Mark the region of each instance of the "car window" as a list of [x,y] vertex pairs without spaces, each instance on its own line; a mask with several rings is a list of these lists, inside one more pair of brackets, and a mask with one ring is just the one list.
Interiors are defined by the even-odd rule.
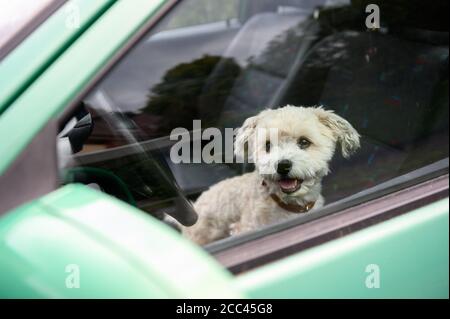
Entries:
[[[239,177],[255,170],[254,162],[249,159],[241,161],[233,157],[233,139],[246,120],[267,109],[275,110],[285,106],[323,106],[297,125],[301,128],[313,117],[332,130],[327,133],[310,132],[315,137],[340,132],[337,138],[345,151],[336,150],[315,191],[321,195],[327,205],[367,190],[448,157],[448,26],[444,17],[448,8],[448,1],[377,1],[380,21],[371,20],[370,1],[271,0],[209,1],[207,6],[200,0],[184,0],[119,63],[84,100],[80,119],[89,115],[93,124],[79,152],[63,160],[65,183],[80,182],[93,184],[159,218],[176,213],[179,195],[195,203],[201,194],[222,181]],[[280,187],[308,187],[303,177],[295,181],[283,180]],[[323,167],[319,155],[303,165],[305,171],[318,165],[317,172]],[[209,198],[201,197],[205,205],[215,205],[222,194],[219,190]],[[299,148],[317,147],[314,142],[298,139]],[[279,199],[266,198],[289,212],[289,203],[278,203]],[[356,148],[355,136],[345,124],[350,124],[361,137]],[[219,141],[222,147],[208,149],[211,141]],[[355,147],[353,157],[347,158],[345,149]],[[217,238],[234,235],[231,229]],[[188,154],[180,164],[180,151]],[[241,180],[229,187],[242,187]],[[260,225],[278,222],[278,217]],[[223,206],[223,213],[235,209]],[[291,120],[290,115],[285,115],[286,124]],[[264,186],[249,183],[256,189]],[[300,207],[317,204],[306,202]],[[283,130],[283,120],[278,125]]]

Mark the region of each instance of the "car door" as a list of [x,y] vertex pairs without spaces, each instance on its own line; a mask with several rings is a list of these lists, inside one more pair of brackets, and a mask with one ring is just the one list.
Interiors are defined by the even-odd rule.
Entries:
[[[83,107],[89,111],[96,124],[81,153],[64,157],[64,152],[58,154],[58,163],[66,175],[72,169],[97,169],[110,172],[124,184],[140,209],[159,218],[174,205],[176,197],[195,199],[200,193],[216,182],[252,169],[251,165],[222,163],[173,165],[168,154],[174,143],[170,138],[172,128],[183,127],[194,137],[193,119],[201,119],[206,125],[224,130],[238,127],[246,117],[254,114],[267,105],[275,107],[279,104],[324,104],[351,119],[364,134],[364,151],[351,163],[338,157],[333,164],[335,173],[324,185],[331,202],[315,216],[301,216],[292,221],[269,226],[256,232],[214,243],[204,248],[236,274],[294,255],[306,258],[313,247],[336,243],[344,257],[345,240],[366,228],[371,232],[381,232],[390,225],[387,220],[448,197],[448,122],[444,118],[448,105],[448,92],[444,87],[448,65],[448,45],[441,36],[441,26],[427,24],[429,16],[418,23],[431,38],[412,38],[396,33],[368,34],[364,23],[357,24],[365,14],[364,8],[346,1],[326,2],[281,1],[277,3],[242,1],[236,22],[226,20],[198,26],[163,29],[184,12],[180,8],[195,1],[165,2],[164,4],[143,2],[138,9],[119,2],[106,12],[103,20],[93,26],[46,71],[32,87],[21,95],[1,119],[0,136],[4,149],[11,149],[2,164],[4,171],[26,148],[32,155],[49,149],[44,157],[20,156],[21,163],[38,163],[41,171],[32,170],[20,180],[20,185],[32,189],[42,180],[49,181],[47,192],[59,184],[78,181],[60,178],[55,162],[48,162],[49,157],[57,158],[55,141],[60,130]],[[441,292],[447,281],[442,275],[446,264],[439,263],[445,255],[445,239],[428,237],[434,231],[431,227],[423,235],[439,247],[431,257],[435,278],[441,278],[445,284],[436,289]],[[42,107],[29,129],[13,141],[6,136],[18,122],[18,115],[28,113],[37,102]],[[405,51],[411,52],[406,61],[415,67],[413,77],[405,66],[381,76],[376,86],[368,80],[383,69],[382,62],[394,64]],[[174,49],[186,41],[190,44],[203,41],[204,51],[190,51],[186,58]],[[405,86],[392,87],[400,76],[416,79],[408,86],[416,88],[413,95]],[[299,283],[305,278],[304,265],[293,262],[291,274],[299,273]],[[161,61],[155,56],[141,64],[154,45],[159,55],[167,53]],[[115,25],[123,14],[135,17],[119,27]],[[216,43],[205,35],[211,33],[222,42],[218,57]],[[426,79],[435,81],[423,89],[424,95],[415,95]],[[9,167],[8,177],[18,175],[18,165]],[[376,50],[384,52],[386,47],[393,49],[377,61]],[[353,250],[348,258],[360,259],[362,250]],[[397,242],[394,236],[386,236],[385,246]],[[448,215],[448,210],[439,210],[436,221]],[[333,267],[332,259],[323,258],[326,267]],[[406,126],[399,125],[395,118],[405,118]],[[160,186],[167,178],[172,181],[167,188]],[[349,278],[361,277],[361,273],[348,273]],[[352,61],[366,61],[366,65],[352,65]],[[368,102],[372,97],[377,103],[376,109]],[[427,102],[431,105],[431,114],[422,104]],[[410,216],[427,214],[425,209]],[[363,248],[370,249],[374,243],[368,242]],[[135,112],[136,104],[145,112]],[[264,27],[268,29],[268,33],[257,32]],[[395,17],[387,22],[396,25]],[[180,191],[175,197],[172,187]],[[273,267],[285,267],[277,262]],[[441,235],[446,229],[437,228]],[[363,93],[358,94],[358,84]]]

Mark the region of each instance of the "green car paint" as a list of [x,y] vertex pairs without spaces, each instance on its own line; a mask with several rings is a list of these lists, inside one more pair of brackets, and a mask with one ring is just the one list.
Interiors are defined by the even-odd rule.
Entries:
[[[0,114],[7,108],[9,104],[25,90],[30,83],[31,83],[66,49],[109,7],[116,1],[110,0],[70,0],[46,21],[21,44],[12,52],[0,62]],[[71,28],[67,26],[68,13],[74,7],[79,9],[79,25],[75,28]]]
[[[298,254],[241,276],[236,281],[236,286],[253,298],[449,298],[449,198],[401,216]],[[373,280],[380,280],[376,286]]]
[[[69,185],[32,203],[22,206],[1,219],[0,226],[0,298],[134,298],[240,298],[244,296],[231,286],[232,276],[205,252],[194,244],[180,238],[180,234],[139,210],[111,197],[81,185]],[[75,266],[79,275],[79,285],[71,286],[70,271]]]
[[[64,109],[114,55],[158,9],[165,2],[162,0],[136,0],[132,1],[118,1],[112,6],[74,43],[49,66],[39,79],[29,86],[26,91],[17,98],[0,117],[0,153],[2,157],[0,164],[0,174],[2,174],[31,141],[36,134],[53,118],[61,113]],[[27,129],[17,130],[23,123],[23,119],[29,118],[32,114],[33,120],[27,123]],[[12,136],[11,132],[16,132]]]
[[[245,296],[255,298],[448,298],[448,250],[449,212],[447,199],[287,258],[234,278],[201,249],[184,239],[170,228],[136,209],[106,195],[80,185],[71,185],[19,208],[0,219],[0,297],[37,298],[202,298],[241,298]],[[79,288],[70,287],[68,267],[74,265],[79,268],[80,282]],[[379,266],[379,288],[368,288],[367,283],[371,275],[369,265]]]
[[[83,186],[71,185],[15,209],[0,218],[0,297],[39,298],[59,297],[104,298],[124,298],[267,297],[354,297],[367,298],[390,297],[429,297],[448,298],[448,199],[311,249],[234,278],[205,252],[181,237],[167,226],[124,203]],[[82,30],[53,29],[66,18],[61,9],[3,61],[0,68],[0,175],[7,169],[46,124],[60,114],[69,103],[135,33],[167,0],[105,1],[78,0],[80,11],[88,13],[82,19]],[[366,266],[376,263],[380,268],[380,289],[368,289],[365,285],[367,277]],[[80,288],[70,286],[71,266],[79,267]],[[22,125],[24,118],[29,119],[26,126]],[[31,62],[30,55],[40,58]],[[14,81],[6,83],[9,74]]]

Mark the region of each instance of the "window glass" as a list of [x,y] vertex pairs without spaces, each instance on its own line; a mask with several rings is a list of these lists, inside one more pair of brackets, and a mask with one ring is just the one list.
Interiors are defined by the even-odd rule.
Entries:
[[189,1],[182,1],[178,10],[183,11],[183,14],[174,15],[171,19],[165,21],[164,28],[167,29],[172,29],[211,23],[224,21],[228,21],[238,18],[238,10],[239,0],[229,0],[225,1],[221,0],[193,0]]
[[[98,170],[120,182],[109,191],[158,217],[173,209],[176,196],[181,195],[193,201],[212,186],[222,181],[254,170],[254,164],[226,161],[227,154],[215,150],[213,163],[202,159],[196,163],[195,145],[205,148],[213,138],[203,138],[195,132],[217,127],[224,146],[228,143],[227,130],[241,127],[245,120],[268,108],[275,109],[286,105],[303,106],[322,106],[349,122],[361,136],[361,148],[348,160],[337,151],[330,163],[330,172],[321,182],[320,192],[328,204],[368,190],[377,185],[448,157],[448,77],[449,39],[447,18],[448,2],[443,0],[430,2],[414,0],[376,1],[380,10],[380,25],[369,25],[367,6],[375,1],[269,0],[213,1],[184,0],[171,14],[121,61],[83,102],[92,117],[94,128],[82,150],[72,157],[72,162],[66,170],[73,179],[73,169]],[[169,138],[175,128],[190,134],[190,163],[175,163],[171,152],[179,140]],[[209,23],[235,17],[230,23]]]

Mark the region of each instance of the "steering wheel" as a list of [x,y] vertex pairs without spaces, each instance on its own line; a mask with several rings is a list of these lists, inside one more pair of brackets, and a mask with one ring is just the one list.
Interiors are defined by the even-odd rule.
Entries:
[[137,206],[136,202],[130,190],[120,177],[109,171],[103,169],[90,167],[78,167],[66,169],[63,178],[63,183],[67,184],[72,183],[80,183],[85,185],[96,184],[100,187],[102,191],[108,194],[128,203],[133,206]]

